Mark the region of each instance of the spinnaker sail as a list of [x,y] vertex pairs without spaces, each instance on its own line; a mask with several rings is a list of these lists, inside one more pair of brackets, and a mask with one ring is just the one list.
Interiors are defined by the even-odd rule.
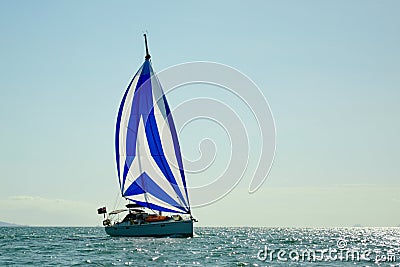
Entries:
[[145,61],[134,76],[124,94],[120,106],[117,117],[115,138],[116,162],[120,188],[122,196],[140,205],[154,210],[181,213],[190,213],[190,207],[180,147],[175,126],[168,103],[160,83],[152,68],[147,46],[147,40],[145,35],[146,47],[146,54]]

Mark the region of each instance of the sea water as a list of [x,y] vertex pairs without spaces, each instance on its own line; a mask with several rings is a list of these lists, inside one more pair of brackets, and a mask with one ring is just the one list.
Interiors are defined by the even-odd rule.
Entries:
[[1,227],[0,232],[0,266],[400,266],[400,228],[324,228],[320,229],[304,228],[224,228],[196,227],[194,238],[148,238],[114,237],[107,236],[102,227]]

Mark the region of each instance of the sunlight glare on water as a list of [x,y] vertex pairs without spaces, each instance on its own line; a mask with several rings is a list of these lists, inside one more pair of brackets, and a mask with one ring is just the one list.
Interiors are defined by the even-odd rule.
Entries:
[[[111,237],[106,235],[102,227],[1,227],[0,232],[0,266],[7,266],[13,265],[18,266],[148,266],[355,266],[400,266],[400,228],[323,228],[319,229],[305,228],[250,228],[246,227],[224,228],[199,227],[195,229],[196,234],[194,238],[149,238]],[[263,259],[258,258],[258,252],[266,247],[273,251],[285,250],[287,254],[291,251],[301,251],[307,249],[338,249],[338,240],[345,242],[347,248],[356,249],[360,251],[373,250],[372,256],[394,254],[396,261],[382,261],[378,262],[361,260],[333,260],[327,259],[312,261],[297,261],[293,260],[279,261],[276,254],[271,258]]]

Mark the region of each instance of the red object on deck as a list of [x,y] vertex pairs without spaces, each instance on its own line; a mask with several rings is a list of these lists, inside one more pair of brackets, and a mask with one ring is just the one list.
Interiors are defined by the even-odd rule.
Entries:
[[147,222],[155,222],[168,220],[171,218],[167,216],[154,215],[150,215],[144,220]]

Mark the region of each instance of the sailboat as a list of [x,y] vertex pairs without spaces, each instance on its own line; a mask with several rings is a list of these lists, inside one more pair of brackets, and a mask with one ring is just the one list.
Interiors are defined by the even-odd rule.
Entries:
[[198,221],[192,216],[180,147],[176,130],[169,105],[160,83],[152,67],[148,47],[146,33],[144,35],[146,54],[144,62],[132,79],[123,96],[117,115],[115,139],[116,163],[121,196],[128,201],[126,208],[115,210],[107,213],[106,207],[98,208],[98,214],[104,214],[103,223],[106,233],[112,236],[147,236],[162,237],[166,236],[187,237],[193,237],[193,224]]

